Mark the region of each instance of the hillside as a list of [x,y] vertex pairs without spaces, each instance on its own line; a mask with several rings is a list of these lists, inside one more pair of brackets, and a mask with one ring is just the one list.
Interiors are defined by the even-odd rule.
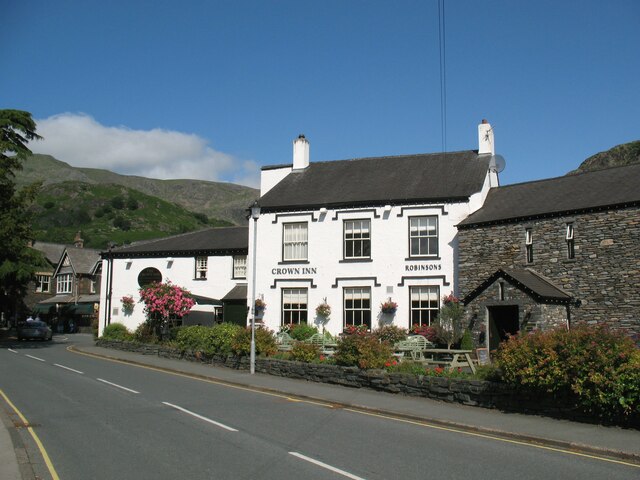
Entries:
[[16,175],[16,182],[20,186],[37,181],[42,181],[46,187],[68,181],[75,181],[90,185],[103,185],[107,184],[118,185],[144,193],[181,206],[186,210],[203,214],[210,218],[224,220],[240,226],[246,222],[246,209],[259,195],[258,190],[244,186],[228,183],[197,180],[161,180],[135,176],[120,175],[106,170],[74,167],[49,155],[33,154],[24,163],[24,169]]
[[230,222],[208,219],[205,215],[188,211],[180,206],[123,186],[111,184],[93,184],[74,180],[60,183],[49,183],[40,193],[32,209],[34,213],[33,227],[36,240],[58,243],[71,243],[76,232],[80,231],[86,247],[105,249],[109,242],[123,244],[135,241],[157,238],[199,229],[209,226],[230,226]]
[[576,170],[569,172],[569,174],[573,174],[619,166],[629,165],[635,163],[640,163],[640,141],[636,141],[619,145],[606,151],[598,153],[584,160]]

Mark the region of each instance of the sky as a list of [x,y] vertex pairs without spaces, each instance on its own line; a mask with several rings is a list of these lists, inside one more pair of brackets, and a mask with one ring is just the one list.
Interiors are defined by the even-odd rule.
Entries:
[[108,0],[0,0],[0,107],[31,111],[43,140],[29,144],[33,152],[49,154],[74,166],[102,168],[124,174],[160,178],[192,178],[259,186],[260,166],[292,162],[292,141],[301,133],[309,140],[312,161],[478,149],[477,124],[487,118],[494,128],[496,152],[506,158],[506,169],[499,175],[502,185],[564,175],[588,157],[619,144],[640,139],[640,0],[421,0],[233,0]]

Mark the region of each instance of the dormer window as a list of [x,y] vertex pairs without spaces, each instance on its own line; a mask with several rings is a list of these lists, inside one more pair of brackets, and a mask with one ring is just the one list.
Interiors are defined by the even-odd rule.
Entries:
[[529,263],[533,263],[533,241],[532,230],[531,228],[527,228],[526,230],[525,228],[525,242],[526,258],[526,262]]
[[573,223],[567,223],[566,228],[566,233],[565,238],[567,245],[567,259],[574,259],[575,257],[574,231]]

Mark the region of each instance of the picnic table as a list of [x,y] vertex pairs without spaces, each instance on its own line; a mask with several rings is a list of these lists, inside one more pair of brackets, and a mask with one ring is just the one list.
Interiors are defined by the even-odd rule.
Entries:
[[432,348],[428,348],[423,351],[425,362],[431,364],[445,365],[450,371],[456,368],[469,367],[474,374],[477,372],[471,356],[472,350],[444,349]]
[[316,333],[309,338],[304,341],[306,342],[318,346],[322,354],[327,355],[333,355],[337,346],[337,342],[334,338],[329,335],[321,333]]

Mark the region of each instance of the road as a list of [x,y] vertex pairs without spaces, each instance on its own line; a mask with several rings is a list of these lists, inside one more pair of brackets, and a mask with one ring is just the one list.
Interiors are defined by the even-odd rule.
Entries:
[[92,341],[89,335],[56,336],[50,343],[24,342],[3,343],[0,353],[0,388],[34,428],[60,479],[279,479],[453,479],[476,478],[507,479],[638,479],[637,468],[540,448],[380,417],[188,377],[80,355],[67,350],[68,345]]

